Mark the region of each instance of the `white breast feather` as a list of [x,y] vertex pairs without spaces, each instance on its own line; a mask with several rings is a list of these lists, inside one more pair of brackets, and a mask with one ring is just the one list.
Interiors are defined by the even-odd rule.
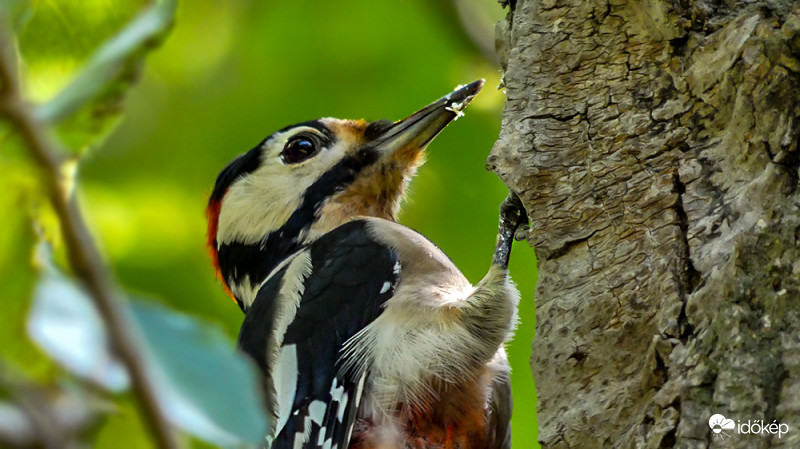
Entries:
[[[473,287],[441,251],[418,234],[397,224],[372,219],[374,236],[394,247],[401,257],[400,281],[393,295],[384,306],[385,310],[376,320],[346,342],[342,356],[346,367],[370,373],[369,401],[388,415],[396,404],[401,403],[421,408],[437,399],[430,382],[436,380],[444,384],[459,382],[470,376],[475,368],[475,360],[490,361],[496,352],[502,350],[502,342],[510,338],[519,293],[508,283],[505,271],[494,267],[478,285]],[[487,327],[497,331],[487,340],[468,329],[468,320],[474,322],[476,316],[485,317]]]

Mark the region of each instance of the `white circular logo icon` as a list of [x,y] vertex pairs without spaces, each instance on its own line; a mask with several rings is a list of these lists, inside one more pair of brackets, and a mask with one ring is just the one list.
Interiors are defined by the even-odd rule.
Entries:
[[715,434],[723,433],[723,430],[730,430],[735,428],[735,424],[733,420],[725,418],[722,414],[713,414],[709,419],[709,426]]

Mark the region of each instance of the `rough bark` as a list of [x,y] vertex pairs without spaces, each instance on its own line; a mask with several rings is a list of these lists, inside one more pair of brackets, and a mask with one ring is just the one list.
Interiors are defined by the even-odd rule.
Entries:
[[[510,2],[508,18],[498,25],[498,45],[504,64],[507,99],[501,134],[487,164],[522,198],[532,222],[528,240],[539,258],[539,279],[536,292],[537,326],[531,363],[537,387],[540,442],[544,448],[642,447],[646,448],[759,447],[800,447],[800,150],[800,3],[782,1],[522,0]],[[738,421],[759,420],[789,424],[788,434],[745,435],[728,430],[724,441],[708,427],[709,417],[717,412]]]

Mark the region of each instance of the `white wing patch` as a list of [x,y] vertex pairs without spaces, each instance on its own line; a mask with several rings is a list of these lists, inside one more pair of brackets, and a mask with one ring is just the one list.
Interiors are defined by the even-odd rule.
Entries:
[[294,318],[305,288],[304,282],[311,271],[310,255],[308,251],[303,251],[294,256],[288,264],[277,298],[278,304],[273,332],[267,345],[267,359],[275,393],[275,400],[276,404],[272,404],[272,411],[276,416],[276,436],[288,420],[293,406],[298,379],[298,363],[296,345],[290,345],[282,347],[283,337],[288,327]]
[[283,276],[281,288],[279,292],[279,297],[284,299],[279,303],[283,306],[277,312],[277,318],[273,332],[278,339],[277,344],[282,344],[282,339],[288,327],[294,319],[305,289],[305,281],[311,273],[312,267],[310,251],[306,250],[297,254],[288,265],[284,276]]
[[278,408],[278,414],[277,429],[281,429],[286,423],[290,416],[295,396],[298,378],[298,365],[296,345],[289,345],[282,348],[277,360],[273,375],[273,380],[276,393],[276,397]]
[[308,407],[308,415],[312,421],[321,426],[323,425],[325,412],[327,407],[325,403],[319,400],[314,400]]
[[[340,404],[337,410],[337,419],[340,423],[344,423],[344,415],[348,400],[348,395],[344,391],[344,386],[338,386],[331,391],[332,399]],[[335,382],[336,385],[338,385],[338,378]]]

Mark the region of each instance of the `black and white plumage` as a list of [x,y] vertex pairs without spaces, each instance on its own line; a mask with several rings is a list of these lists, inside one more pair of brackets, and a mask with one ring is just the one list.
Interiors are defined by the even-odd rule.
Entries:
[[[400,263],[395,251],[368,238],[363,221],[351,221],[326,234],[292,257],[291,261],[267,280],[261,288],[252,307],[248,311],[240,333],[240,347],[257,361],[264,372],[269,373],[275,385],[275,395],[279,408],[277,427],[281,430],[276,439],[280,447],[291,447],[297,435],[309,431],[308,440],[324,443],[319,447],[336,447],[346,441],[354,420],[360,397],[359,384],[363,389],[364,373],[357,369],[344,370],[338,357],[346,342],[380,315],[384,303],[392,296],[399,278],[395,268]],[[269,337],[276,326],[285,327],[280,348],[271,348],[276,362],[272,370],[264,355],[268,353]],[[291,301],[296,307],[295,311],[278,312],[280,301]],[[286,327],[290,313],[293,317]]]
[[209,203],[209,241],[219,274],[246,315],[239,337],[240,347],[255,360],[264,374],[264,392],[276,425],[267,440],[271,448],[416,448],[505,449],[510,447],[510,393],[503,344],[510,336],[516,316],[517,292],[509,282],[506,270],[512,234],[525,217],[519,203],[507,202],[501,212],[500,236],[491,268],[483,280],[473,287],[440,249],[417,232],[396,223],[394,217],[405,187],[421,161],[422,150],[469,102],[483,83],[477,82],[460,89],[397,123],[323,119],[284,128],[235,160],[220,175]]

